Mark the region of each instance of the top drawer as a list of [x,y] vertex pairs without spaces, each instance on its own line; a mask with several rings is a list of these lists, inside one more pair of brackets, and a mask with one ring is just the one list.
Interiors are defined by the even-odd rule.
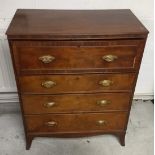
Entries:
[[134,70],[138,66],[140,59],[141,54],[142,40],[121,40],[117,41],[114,41],[17,41],[13,42],[13,52],[16,66],[18,64],[17,68],[22,72],[41,72],[39,71],[48,72],[54,72],[79,70],[92,71],[125,70],[129,69],[130,70]]

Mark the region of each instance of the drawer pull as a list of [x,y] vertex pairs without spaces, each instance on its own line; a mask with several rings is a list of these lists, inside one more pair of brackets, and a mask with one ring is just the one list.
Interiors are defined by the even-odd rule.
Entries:
[[101,58],[107,62],[111,62],[118,58],[116,55],[106,55]]
[[50,122],[46,122],[45,125],[49,127],[53,127],[57,125],[57,122],[53,121],[48,121]]
[[107,105],[111,103],[109,100],[99,100],[101,101],[97,101],[97,105],[102,106],[103,106]]
[[50,55],[45,55],[40,57],[39,56],[39,60],[40,60],[44,63],[49,63],[51,62],[56,58]]
[[99,125],[106,125],[107,122],[104,120],[98,120],[97,123]]
[[44,83],[43,81],[41,85],[46,88],[51,88],[56,85],[56,82],[50,81],[44,81]]
[[103,80],[99,82],[99,84],[105,87],[107,87],[113,84],[113,81],[109,80]]
[[55,104],[55,102],[47,102],[49,103],[44,103],[44,107],[49,108],[54,106]]

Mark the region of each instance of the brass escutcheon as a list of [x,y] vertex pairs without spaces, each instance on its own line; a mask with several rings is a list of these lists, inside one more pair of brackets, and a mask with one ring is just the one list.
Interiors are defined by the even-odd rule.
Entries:
[[40,60],[44,63],[49,63],[51,62],[56,58],[50,55],[45,55],[40,57],[39,56],[39,60]]
[[53,127],[57,125],[57,122],[53,121],[48,121],[50,122],[46,122],[45,125],[47,125],[49,127]]
[[99,84],[105,87],[107,87],[113,84],[113,81],[109,80],[103,80],[99,82]]
[[97,101],[97,105],[102,106],[103,106],[107,105],[111,103],[111,101],[107,100],[99,100],[101,101]]
[[50,81],[44,81],[44,83],[43,81],[41,85],[45,88],[51,88],[56,85],[56,82]]
[[55,102],[47,102],[49,103],[44,103],[44,107],[49,108],[54,106],[55,104]]
[[116,59],[118,59],[118,56],[114,55],[106,55],[101,58],[107,62],[111,62],[115,60]]

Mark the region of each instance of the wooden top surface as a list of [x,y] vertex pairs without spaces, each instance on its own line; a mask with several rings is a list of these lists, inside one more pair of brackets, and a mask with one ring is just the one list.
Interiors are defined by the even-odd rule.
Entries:
[[103,39],[122,38],[142,38],[147,36],[148,30],[144,27],[130,10],[82,10],[54,10],[22,9],[18,9],[16,12],[14,17],[6,33],[10,39],[67,39],[79,39],[86,39],[99,38]]

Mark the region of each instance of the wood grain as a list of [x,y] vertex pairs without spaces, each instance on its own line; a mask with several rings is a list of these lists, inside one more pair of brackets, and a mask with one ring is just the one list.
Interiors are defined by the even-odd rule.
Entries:
[[[127,113],[122,113],[124,112],[120,113],[108,113],[84,114],[58,114],[38,115],[27,115],[25,116],[28,130],[28,132],[64,132],[87,131],[89,134],[89,131],[94,130],[98,130],[98,131],[102,130],[102,131],[106,130],[105,131],[111,130],[109,131],[118,130],[124,130],[125,122]],[[57,123],[55,126],[49,127],[45,124],[50,121],[53,121]],[[99,125],[97,121],[104,120],[107,122],[105,124]]]
[[[37,114],[56,113],[66,113],[85,112],[101,112],[120,111],[127,111],[129,106],[130,94],[128,93],[98,93],[96,94],[78,94],[58,95],[22,95],[22,101],[24,109],[24,114]],[[103,105],[98,104],[97,101],[107,100],[108,102],[107,104]],[[46,107],[45,104],[50,103],[52,102],[56,103],[54,105],[50,107]]]
[[[19,74],[41,74],[60,73],[95,72],[123,72],[121,71],[128,72],[133,72],[137,69],[140,59],[141,51],[140,47],[143,45],[144,41],[142,40],[113,40],[109,41],[15,41],[13,44],[13,52],[16,64]],[[46,55],[54,56],[56,58],[52,62],[48,63],[44,63],[38,58]],[[106,55],[114,55],[119,57],[112,62],[107,62],[101,58]]]
[[[32,76],[23,76],[19,77],[20,81],[21,92],[29,94],[33,93],[38,94],[51,94],[70,93],[82,93],[101,92],[126,91],[130,92],[131,91],[135,76],[134,75],[134,74],[129,73],[131,74],[93,74],[65,75],[52,75]],[[42,83],[47,81],[52,81],[56,83],[56,85],[50,88],[46,88],[42,86]],[[113,82],[110,86],[105,87],[99,84],[99,82],[105,80],[109,80]]]
[[8,38],[21,39],[66,39],[74,38],[77,39],[87,39],[100,38],[104,39],[109,38],[135,38],[144,37],[148,32],[147,30],[133,14],[130,10],[91,10],[73,10],[75,11],[69,10],[42,10],[22,9],[18,9],[7,31]]
[[[137,55],[137,47],[135,46],[122,46],[100,47],[76,47],[78,46],[72,47],[54,47],[50,46],[52,47],[24,47],[18,48],[20,65],[21,70],[35,70],[33,69],[40,70],[70,70],[77,69],[75,70],[82,69],[95,69],[102,68],[106,69],[110,68],[112,69],[131,68],[135,68],[135,61],[137,61],[136,57]],[[45,63],[38,59],[43,56],[48,56],[52,56],[56,59],[49,63]],[[119,57],[112,62],[108,62],[102,59],[103,56],[107,56],[108,55],[113,55]]]

